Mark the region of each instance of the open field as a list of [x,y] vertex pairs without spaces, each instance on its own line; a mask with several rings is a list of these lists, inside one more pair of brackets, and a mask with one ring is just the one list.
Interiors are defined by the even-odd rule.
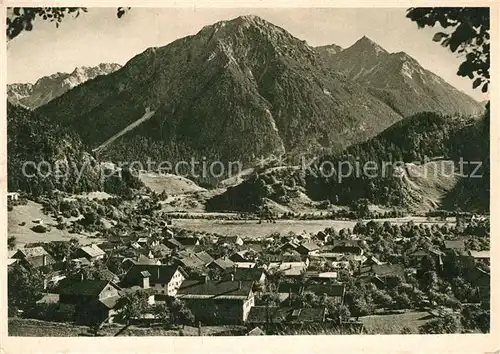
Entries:
[[[265,237],[273,233],[278,232],[284,234],[291,232],[298,233],[306,232],[309,233],[316,233],[330,227],[338,231],[344,228],[353,228],[357,222],[356,220],[276,220],[276,223],[270,223],[264,222],[260,223],[256,220],[218,220],[196,219],[173,219],[174,226],[193,231],[215,233],[226,235],[237,235],[244,238],[258,238]],[[411,221],[415,223],[419,223],[431,225],[436,224],[444,224],[444,221],[429,221],[424,217],[404,217],[402,218],[380,219],[376,221],[381,222],[388,221],[401,224]],[[449,224],[454,221],[450,219]]]
[[360,317],[360,320],[364,323],[364,328],[367,334],[399,334],[404,326],[410,329],[412,333],[418,333],[418,327],[424,324],[432,319],[432,317],[427,311],[410,311],[402,314],[398,314],[376,315]]
[[194,182],[184,177],[166,173],[160,174],[155,173],[151,172],[141,172],[138,176],[141,181],[149,188],[157,193],[161,193],[164,192],[168,195],[176,195],[195,192],[206,191],[206,189],[200,187]]
[[[55,227],[57,225],[57,221],[49,215],[44,214],[42,211],[42,205],[29,200],[26,205],[19,205],[14,207],[12,211],[8,212],[8,236],[16,236],[17,248],[26,243],[39,242],[62,241],[68,241],[72,238],[75,237],[79,239],[81,244],[86,244],[99,241],[97,238],[90,238],[88,234],[71,234],[66,230],[60,230]],[[38,219],[42,219],[45,225],[51,225],[51,230],[44,233],[38,233],[31,230],[31,228],[37,224],[32,221]],[[23,227],[21,223],[25,223]]]
[[262,238],[276,232],[284,234],[291,232],[298,233],[306,232],[311,233],[316,233],[323,230],[328,227],[332,227],[338,230],[348,227],[352,228],[355,224],[355,221],[310,220],[277,220],[276,223],[270,223],[262,222],[260,225],[257,220],[243,220],[239,221],[221,220],[191,219],[173,219],[173,226],[182,228],[193,231],[213,233],[224,235],[237,235],[243,238]]
[[[89,327],[65,323],[50,322],[31,319],[9,318],[8,323],[8,332],[9,336],[42,337],[64,337],[85,336],[89,336]],[[181,331],[183,336],[198,336],[198,327],[185,326],[183,329],[173,329],[169,330],[158,327],[143,327],[131,326],[119,335],[122,336],[179,336]],[[243,331],[245,327],[239,326],[207,326],[202,328],[202,335],[220,335],[229,331]],[[114,336],[124,327],[118,324],[113,324],[104,326],[98,335],[107,336]]]
[[[298,233],[306,232],[309,233],[316,233],[330,227],[338,231],[344,228],[353,228],[357,221],[353,220],[277,220],[276,223],[269,223],[263,222],[259,224],[257,220],[240,220],[242,221],[220,220],[192,219],[176,219],[172,222],[174,226],[193,231],[215,233],[226,235],[237,235],[246,238],[255,238],[264,237],[276,232],[284,234],[291,232]],[[403,218],[383,219],[377,220],[378,222],[390,221],[392,223],[405,223],[412,220],[416,223],[420,223],[432,225],[439,222],[429,222],[423,217],[407,217]],[[443,225],[443,222],[438,223]]]

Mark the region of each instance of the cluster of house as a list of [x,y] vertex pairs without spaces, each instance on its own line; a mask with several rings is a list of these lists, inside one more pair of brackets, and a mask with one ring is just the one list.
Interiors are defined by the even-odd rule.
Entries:
[[[79,277],[62,279],[57,272],[52,272],[49,281],[57,283],[56,291],[46,294],[40,302],[58,303],[74,310],[77,321],[83,323],[112,322],[115,315],[117,302],[126,292],[147,291],[149,304],[160,303],[171,297],[182,299],[191,310],[197,321],[206,324],[246,324],[257,326],[263,323],[295,323],[324,322],[327,316],[326,308],[292,308],[287,301],[295,294],[310,292],[320,296],[325,296],[340,304],[344,302],[345,286],[337,280],[340,271],[345,270],[354,275],[375,283],[380,288],[396,277],[403,278],[410,270],[401,265],[381,262],[375,257],[365,255],[363,240],[340,240],[328,245],[321,232],[313,239],[292,237],[282,245],[279,254],[266,254],[264,242],[243,241],[240,237],[227,238],[219,242],[237,245],[239,250],[228,256],[215,259],[206,251],[199,237],[177,237],[167,228],[161,237],[141,235],[127,241],[122,238],[98,245],[94,244],[80,247],[70,260],[78,267],[86,267],[98,261],[116,257],[120,259],[123,274],[117,275],[110,272],[97,281]],[[489,274],[474,265],[479,261],[489,263],[489,252],[466,252],[462,241],[446,241],[442,250],[417,251],[409,255],[414,269],[418,271],[425,256],[434,258],[437,265],[442,265],[448,251],[470,260],[479,287],[489,292]],[[56,266],[57,262],[43,247],[18,249],[9,263],[20,262],[28,267]],[[278,286],[277,292],[282,307],[256,306],[256,294],[266,289],[267,276],[279,270],[283,281]],[[219,275],[216,280],[209,277],[210,270],[216,270]],[[131,249],[137,251],[133,257],[122,255]],[[321,271],[326,263],[329,271]]]
[[8,192],[7,195],[7,200],[10,201],[17,201],[19,198],[20,194],[17,192]]

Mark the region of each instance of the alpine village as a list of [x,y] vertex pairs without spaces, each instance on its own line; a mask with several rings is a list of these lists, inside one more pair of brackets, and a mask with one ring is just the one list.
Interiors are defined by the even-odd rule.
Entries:
[[[479,102],[459,90],[403,52],[389,52],[365,35],[346,49],[334,44],[316,48],[258,16],[246,15],[202,27],[198,33],[142,52],[123,65],[106,63],[40,78],[35,84],[8,84],[7,124],[8,178],[8,292],[9,336],[205,336],[486,333],[490,330],[489,120],[489,102]],[[157,165],[148,169],[130,163],[151,161],[190,161],[192,157],[200,161],[241,162],[242,168],[235,174],[203,175],[201,169],[184,174],[164,171]],[[386,176],[367,177],[324,171],[327,161],[334,166],[355,159],[359,162],[403,161]],[[58,174],[40,173],[41,162],[59,167]],[[465,172],[455,173],[460,159],[481,163],[465,165]]]

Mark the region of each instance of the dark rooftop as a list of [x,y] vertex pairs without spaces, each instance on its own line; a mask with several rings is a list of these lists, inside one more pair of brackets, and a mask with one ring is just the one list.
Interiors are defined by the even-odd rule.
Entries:
[[251,281],[211,281],[185,280],[181,285],[177,293],[178,298],[191,299],[206,299],[210,298],[223,299],[247,299],[252,290],[253,282]]
[[388,277],[395,276],[404,277],[404,267],[399,264],[385,264],[379,265],[375,264],[368,267],[362,267],[361,271],[361,275],[368,275],[373,272],[375,276],[384,277]]
[[319,247],[316,243],[312,242],[306,242],[302,244],[298,247],[302,247],[308,250],[308,251],[312,251],[320,249],[319,248]]
[[281,282],[278,287],[278,293],[289,293],[289,292],[297,294],[301,292],[302,290],[302,286],[301,284],[293,283]]
[[230,274],[234,276],[234,280],[253,281],[260,281],[261,278],[264,272],[265,271],[261,268],[240,268],[230,269],[230,268],[226,270],[225,278],[226,277],[229,279]]
[[315,293],[315,294],[320,295],[326,294],[327,296],[338,297],[344,296],[345,290],[345,286],[342,284],[307,284],[304,289],[304,291]]
[[191,245],[195,245],[200,242],[198,237],[188,237],[176,236],[175,239],[176,240],[182,245],[187,246]]
[[[62,295],[74,295],[95,296],[99,295],[102,291],[110,282],[106,280],[85,280],[81,281],[74,281],[66,285],[58,291]],[[112,285],[116,288],[119,289],[116,285]]]
[[138,264],[131,267],[125,276],[124,281],[125,284],[136,284],[145,276],[143,272],[148,272],[150,275],[150,283],[160,283],[165,284],[169,283],[173,276],[175,272],[179,269],[184,274],[182,267],[169,265],[150,265]]

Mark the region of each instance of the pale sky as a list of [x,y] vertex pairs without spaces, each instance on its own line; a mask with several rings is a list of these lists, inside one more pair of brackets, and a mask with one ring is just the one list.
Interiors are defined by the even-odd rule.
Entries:
[[348,47],[364,35],[369,37],[390,52],[403,51],[413,57],[425,68],[437,74],[454,86],[480,101],[487,97],[478,90],[473,90],[471,80],[455,75],[462,59],[431,40],[437,28],[418,29],[416,24],[405,17],[405,8],[384,9],[380,8],[360,9],[322,8],[302,9],[277,8],[273,9],[257,8],[248,9],[214,8],[195,9],[189,8],[134,8],[119,20],[116,16],[116,8],[89,8],[87,13],[82,13],[78,19],[67,17],[57,30],[54,24],[39,19],[35,22],[33,31],[23,33],[9,42],[7,47],[8,83],[23,82],[35,82],[38,78],[58,72],[72,72],[76,66],[93,66],[107,61],[122,64],[149,47],[166,45],[176,39],[196,33],[204,26],[243,15],[253,14],[287,30],[293,35],[313,46],[332,44]]

